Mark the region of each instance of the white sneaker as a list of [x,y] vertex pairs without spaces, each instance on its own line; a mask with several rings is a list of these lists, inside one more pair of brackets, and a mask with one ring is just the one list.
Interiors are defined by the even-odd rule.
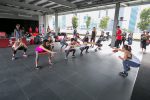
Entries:
[[15,57],[12,57],[12,61],[15,60]]
[[69,58],[65,56],[65,60],[67,60]]

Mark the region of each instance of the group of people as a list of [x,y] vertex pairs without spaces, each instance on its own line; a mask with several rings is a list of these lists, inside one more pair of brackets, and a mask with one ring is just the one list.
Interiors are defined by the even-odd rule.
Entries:
[[[92,47],[96,46],[95,51],[100,50],[101,50],[102,45],[102,41],[105,41],[105,38],[103,30],[101,34],[95,43],[96,37],[96,33],[97,35],[96,29],[94,26],[92,33],[91,38],[89,38],[89,33],[88,31],[82,39],[79,34],[80,33],[75,34],[72,38],[68,38],[67,34],[64,34],[64,36],[62,40],[60,42],[60,46],[61,44],[60,50],[63,51],[63,47],[65,46],[64,50],[65,54],[65,59],[68,59],[69,54],[72,52],[72,56],[74,59],[76,51],[76,47],[79,47],[80,51],[80,55],[82,56],[84,51],[86,52],[84,53],[89,53],[89,48]],[[140,60],[133,55],[131,51],[132,50],[130,45],[128,45],[124,44],[121,50],[119,47],[120,43],[123,40],[119,40],[122,39],[121,30],[122,29],[118,29],[116,33],[116,41],[115,46],[117,47],[113,50],[114,52],[119,51],[124,52],[124,56],[122,57],[119,56],[120,59],[123,60],[123,64],[124,70],[123,72],[120,72],[120,75],[124,77],[128,76],[128,72],[130,69],[130,67],[139,67],[140,65]],[[48,61],[51,66],[53,64],[52,59],[56,53],[55,51],[54,53],[54,48],[55,44],[52,37],[50,36],[47,37],[47,38],[43,40],[42,44],[36,47],[35,50],[36,57],[35,58],[35,63],[36,69],[39,69],[40,67],[38,61],[39,63],[39,56],[40,54],[44,54],[48,55]],[[23,56],[26,57],[27,57],[26,52],[28,47],[22,42],[21,37],[18,37],[16,40],[16,41],[12,47],[13,52],[12,59],[13,60],[15,59],[15,55],[18,50],[23,50],[24,52]],[[119,26],[118,28],[120,28]]]
[[[65,54],[65,59],[68,59],[68,55],[72,52],[72,56],[73,58],[75,57],[76,47],[79,47],[81,52],[80,53],[81,57],[82,56],[84,51],[87,53],[89,53],[88,50],[90,47],[89,45],[91,45],[92,48],[95,45],[97,46],[95,50],[99,49],[100,50],[102,45],[101,43],[103,40],[104,36],[103,32],[100,36],[96,43],[95,43],[96,33],[96,29],[94,26],[92,33],[93,34],[91,38],[91,43],[89,38],[89,34],[88,31],[82,40],[78,33],[74,36],[72,37],[74,38],[68,38],[67,34],[64,34],[64,36],[62,40],[60,42],[61,46],[60,50],[63,51],[63,46],[66,46],[64,50]],[[36,69],[40,68],[39,67],[38,63],[39,61],[39,54],[44,53],[46,52],[49,56],[49,64],[51,64],[52,66],[52,64],[51,60],[54,55],[56,52],[53,51],[54,47],[54,43],[52,37],[53,36],[48,36],[47,38],[43,40],[42,44],[35,48],[37,49],[35,49],[36,55],[36,59],[35,61]],[[26,57],[27,57],[26,53],[27,49],[27,47],[22,41],[21,37],[17,37],[16,40],[16,41],[12,47],[13,51],[12,61],[13,60],[16,58],[15,55],[18,50],[23,50],[24,52],[23,56]],[[67,42],[70,41],[70,43]]]
[[[28,37],[32,36],[33,31],[31,27],[30,26],[28,31],[25,31],[25,28],[23,26],[21,29],[20,24],[16,24],[16,28],[14,30],[14,37],[17,39],[23,37],[23,36]],[[35,27],[35,33],[38,33],[39,29],[38,31],[38,27]]]
[[128,43],[126,44],[131,45],[132,45],[133,37],[133,33],[129,33],[127,37],[127,33],[126,32],[122,32],[122,29],[121,31],[120,26],[117,26],[116,35],[115,47],[118,48],[121,46],[122,43],[124,47],[126,40]]

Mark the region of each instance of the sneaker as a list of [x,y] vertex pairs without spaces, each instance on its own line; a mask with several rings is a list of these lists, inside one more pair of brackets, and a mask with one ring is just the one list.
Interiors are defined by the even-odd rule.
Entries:
[[101,50],[101,48],[98,48],[98,50]]
[[25,54],[23,54],[23,57],[27,57],[27,55]]
[[126,77],[128,76],[128,73],[124,72],[120,72],[119,75],[125,78]]
[[12,60],[12,61],[16,59],[15,58],[13,55]]
[[87,50],[86,53],[89,53]]
[[69,58],[65,56],[65,60],[67,60]]
[[37,69],[37,70],[41,68],[38,66],[36,66],[35,69]]

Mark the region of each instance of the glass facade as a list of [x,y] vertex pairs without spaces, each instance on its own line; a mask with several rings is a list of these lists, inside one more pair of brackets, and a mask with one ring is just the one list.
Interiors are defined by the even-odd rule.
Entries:
[[[79,13],[77,14],[78,20],[78,30],[86,30],[86,22],[87,16],[90,16],[91,18],[91,23],[89,28],[90,30],[94,27],[95,27],[99,30],[100,30],[99,28],[99,24],[101,19],[106,16],[109,16],[109,21],[107,29],[104,30],[107,31],[112,31],[113,29],[113,25],[114,19],[115,9],[106,9],[108,10],[103,10],[87,12]],[[137,23],[139,22],[139,17],[141,10],[149,6],[133,6],[131,7],[121,7],[120,10],[119,15],[119,19],[117,20],[120,20],[120,17],[123,17],[123,21],[119,21],[119,25],[120,25],[122,29],[126,29],[136,33],[140,31],[139,30],[137,27]],[[72,25],[72,20],[73,14],[69,14],[67,15],[63,15],[59,16],[59,27],[62,29],[66,29],[64,30],[71,29]]]

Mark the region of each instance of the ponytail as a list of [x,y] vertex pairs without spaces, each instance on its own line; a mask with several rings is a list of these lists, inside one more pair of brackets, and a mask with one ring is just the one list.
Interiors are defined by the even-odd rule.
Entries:
[[48,42],[48,40],[47,39],[43,40],[43,43],[42,44],[44,48],[48,47],[46,46],[46,42]]
[[131,46],[128,45],[128,50],[130,53],[132,49]]
[[132,49],[131,46],[127,45],[124,45],[125,50],[129,51],[130,53]]

